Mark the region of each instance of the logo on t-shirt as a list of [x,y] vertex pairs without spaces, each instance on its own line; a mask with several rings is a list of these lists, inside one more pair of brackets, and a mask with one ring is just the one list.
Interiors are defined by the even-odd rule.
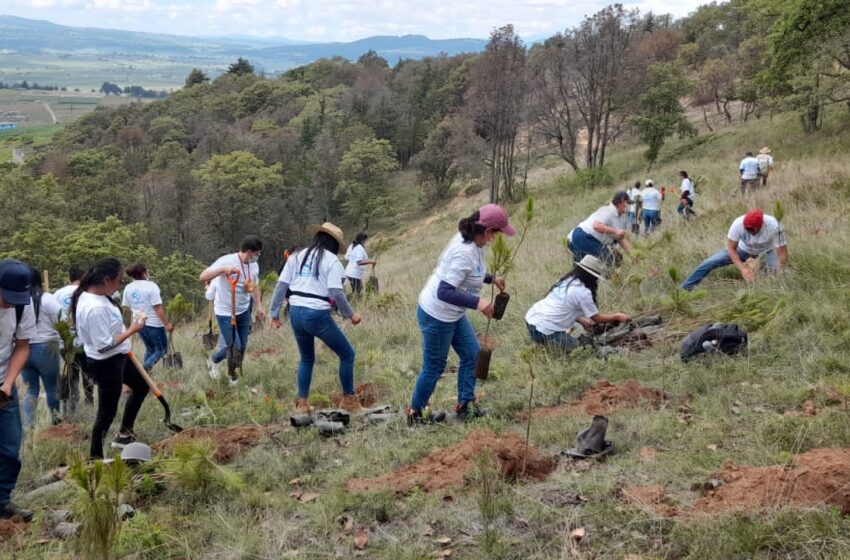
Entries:
[[140,292],[136,291],[132,291],[130,294],[130,298],[133,302],[137,303],[141,301],[141,296]]
[[314,257],[312,255],[309,260],[303,263],[299,268],[296,275],[300,277],[308,277],[312,276],[313,265],[314,261]]

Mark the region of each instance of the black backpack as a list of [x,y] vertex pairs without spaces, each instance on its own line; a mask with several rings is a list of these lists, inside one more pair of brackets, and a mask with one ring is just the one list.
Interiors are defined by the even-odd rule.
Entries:
[[735,355],[748,346],[748,335],[746,331],[736,324],[726,323],[715,323],[705,325],[688,335],[682,342],[680,354],[682,361],[688,362],[704,354],[718,352],[728,355]]

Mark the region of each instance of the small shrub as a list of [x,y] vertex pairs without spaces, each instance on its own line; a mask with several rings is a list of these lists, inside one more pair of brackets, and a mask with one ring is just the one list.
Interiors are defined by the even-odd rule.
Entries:
[[194,316],[195,309],[193,303],[185,299],[182,295],[178,293],[174,297],[166,306],[166,314],[170,321],[175,325],[186,322]]
[[206,498],[218,494],[234,492],[240,490],[244,487],[244,482],[240,475],[223,466],[216,464],[213,460],[213,454],[212,441],[194,441],[176,446],[173,451],[172,457],[164,462],[163,470],[165,475],[180,489],[197,498]]
[[72,465],[69,472],[70,478],[78,489],[78,496],[73,507],[75,518],[82,524],[74,544],[77,553],[81,558],[97,560],[111,560],[118,557],[118,545],[121,527],[121,521],[118,511],[122,496],[129,486],[129,476],[126,467],[119,459],[106,466],[102,461],[97,461],[90,467],[85,464],[79,455]]

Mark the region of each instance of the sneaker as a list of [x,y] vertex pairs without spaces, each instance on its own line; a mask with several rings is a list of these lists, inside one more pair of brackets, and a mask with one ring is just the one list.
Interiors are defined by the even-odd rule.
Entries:
[[131,432],[126,434],[119,431],[116,435],[111,444],[111,447],[115,448],[122,449],[127,445],[136,441],[136,437],[134,433]]
[[207,365],[209,370],[209,374],[210,378],[214,380],[218,380],[220,376],[220,364],[213,362],[212,358],[207,358]]
[[473,401],[462,404],[456,405],[456,413],[458,420],[465,422],[469,420],[472,420],[486,416],[486,411],[482,409]]
[[344,410],[350,413],[355,414],[362,414],[368,412],[368,409],[364,408],[361,404],[358,397],[355,395],[344,395],[341,401],[339,406]]
[[295,414],[308,414],[311,412],[312,408],[309,403],[307,399],[303,398],[297,398],[295,404]]
[[16,518],[29,523],[33,518],[34,515],[32,511],[20,508],[11,502],[0,504],[0,519],[12,519]]
[[418,425],[441,423],[445,421],[446,417],[446,413],[442,411],[433,412],[428,408],[417,410],[413,410],[412,408],[408,408],[407,413],[407,424],[411,427]]
[[229,379],[229,387],[234,388],[238,386],[238,377],[234,376],[230,376]]

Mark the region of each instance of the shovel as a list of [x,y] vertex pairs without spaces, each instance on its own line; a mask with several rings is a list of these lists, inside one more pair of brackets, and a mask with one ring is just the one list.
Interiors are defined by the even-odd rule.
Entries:
[[218,338],[213,332],[213,301],[208,301],[208,333],[203,334],[202,341],[203,348],[208,351],[212,350],[217,346]]
[[231,326],[232,330],[231,343],[227,346],[226,354],[228,373],[232,379],[236,379],[241,372],[243,357],[243,349],[236,346],[235,342],[237,334],[236,307],[236,288],[239,277],[239,272],[235,272],[227,275],[227,279],[230,285],[231,299]]
[[182,432],[183,428],[171,422],[171,413],[169,405],[156,384],[152,380],[143,366],[133,352],[129,352],[128,357],[133,363],[137,370],[148,386],[153,395],[157,398],[164,409],[164,417],[163,422],[168,429],[176,433]]
[[168,353],[163,358],[163,364],[166,368],[173,369],[183,369],[183,364],[181,353],[175,351],[173,345],[173,332],[168,337]]
[[371,270],[371,272],[366,284],[366,292],[370,294],[379,294],[379,281],[376,275],[374,269],[375,265],[373,263]]

